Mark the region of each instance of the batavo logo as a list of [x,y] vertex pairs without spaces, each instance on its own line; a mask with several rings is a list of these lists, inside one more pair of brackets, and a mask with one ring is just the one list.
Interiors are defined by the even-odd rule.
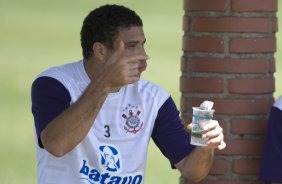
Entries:
[[86,180],[90,183],[88,184],[125,184],[141,184],[143,179],[143,176],[141,175],[116,175],[108,172],[102,173],[97,170],[98,169],[92,168],[88,165],[86,160],[83,160],[83,162],[80,172],[82,176],[80,179],[82,180]]
[[141,184],[144,177],[140,174],[134,173],[126,175],[124,174],[118,174],[122,172],[122,162],[120,154],[118,148],[112,145],[101,145],[99,146],[100,158],[100,170],[94,167],[92,167],[88,164],[86,160],[83,160],[82,166],[79,172],[80,172],[81,176],[80,179],[82,180],[86,180],[91,184]]

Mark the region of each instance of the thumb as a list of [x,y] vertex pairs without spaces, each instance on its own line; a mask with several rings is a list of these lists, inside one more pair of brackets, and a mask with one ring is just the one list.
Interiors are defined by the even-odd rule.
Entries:
[[226,143],[223,141],[221,141],[220,145],[218,147],[219,150],[223,150],[226,146]]
[[125,47],[125,45],[123,41],[119,39],[115,42],[114,46],[114,50],[112,54],[106,63],[108,64],[112,64],[116,62],[116,61],[120,59],[123,54]]
[[125,47],[125,45],[123,41],[119,38],[115,41],[114,46],[114,54],[120,55],[121,56],[124,51]]
[[192,129],[192,123],[189,123],[186,127],[189,133],[191,133]]

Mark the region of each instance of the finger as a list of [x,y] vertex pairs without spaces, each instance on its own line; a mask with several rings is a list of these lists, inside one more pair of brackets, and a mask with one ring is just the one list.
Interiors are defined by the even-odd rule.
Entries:
[[112,57],[117,60],[118,59],[122,56],[125,49],[125,45],[123,41],[121,40],[116,41],[118,42],[117,45],[116,49],[115,49],[113,54]]
[[128,70],[134,70],[139,68],[139,63],[137,62],[131,62],[127,64]]
[[223,140],[218,147],[219,150],[223,150],[226,146],[226,144]]
[[204,134],[203,133],[203,138],[209,138],[209,139],[219,136],[221,133],[222,135],[223,129],[219,126],[217,126],[217,127],[209,131]]
[[115,63],[117,61],[121,58],[123,54],[125,49],[125,45],[123,41],[119,39],[115,42],[117,43],[114,45],[115,48],[113,53],[106,63],[109,64]]
[[140,73],[138,67],[139,66],[133,66],[135,65],[131,66],[135,68],[128,68],[123,71],[123,75],[125,78],[125,82],[126,84],[130,84],[134,83],[140,79]]
[[209,131],[217,127],[218,125],[219,127],[219,124],[217,120],[211,120],[208,124],[203,127],[205,131]]
[[147,63],[146,60],[143,60],[139,62],[139,66],[138,67],[139,72],[141,72],[145,71],[147,67]]
[[149,56],[142,54],[139,54],[135,55],[127,56],[126,60],[127,60],[128,63],[137,63],[135,62],[139,63],[141,61],[145,61],[149,59]]
[[128,76],[131,77],[138,77],[140,73],[139,72],[138,68],[134,69],[133,69],[129,71],[128,72]]
[[192,130],[192,123],[189,123],[187,126],[187,130],[191,132]]
[[219,134],[218,136],[208,139],[207,143],[219,144],[222,140],[223,141],[224,134],[223,136],[223,134]]
[[208,145],[212,147],[216,148],[220,145],[223,140],[223,136],[224,138],[223,134],[220,134],[220,135],[214,138],[210,139],[206,142],[207,144]]
[[124,71],[124,76],[130,77],[139,76],[140,72],[139,71],[139,64],[137,63],[129,63],[125,64],[125,67],[123,73]]
[[113,47],[115,51],[124,51],[125,47],[125,45],[123,41],[119,38],[117,38],[114,42]]

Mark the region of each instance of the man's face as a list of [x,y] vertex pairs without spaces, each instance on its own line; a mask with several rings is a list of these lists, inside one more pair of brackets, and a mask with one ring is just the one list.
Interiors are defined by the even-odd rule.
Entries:
[[[120,29],[118,38],[115,41],[120,40],[124,42],[124,46],[125,46],[123,55],[124,54],[126,56],[130,56],[140,54],[146,56],[147,56],[146,51],[145,53],[144,45],[146,40],[144,35],[143,28],[140,26],[132,26],[128,28],[122,28]],[[147,65],[147,61],[145,60],[140,60],[138,61],[139,67],[139,75],[146,69]]]

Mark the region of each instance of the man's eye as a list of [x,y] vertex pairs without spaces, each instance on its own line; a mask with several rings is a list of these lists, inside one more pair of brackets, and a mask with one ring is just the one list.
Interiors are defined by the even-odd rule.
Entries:
[[136,44],[131,44],[127,46],[130,47],[131,47],[131,48],[136,46],[134,45]]

